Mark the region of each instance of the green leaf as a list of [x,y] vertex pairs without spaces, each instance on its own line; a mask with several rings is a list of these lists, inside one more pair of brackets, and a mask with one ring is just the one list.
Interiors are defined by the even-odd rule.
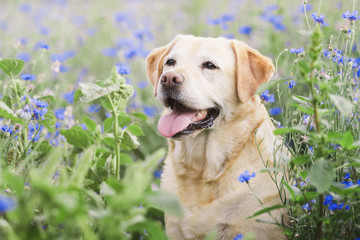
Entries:
[[297,132],[300,133],[307,133],[306,130],[304,126],[297,126],[299,127],[287,128],[279,128],[274,130],[273,133],[276,135],[281,135],[291,133]]
[[329,188],[331,186],[334,176],[335,178],[335,173],[329,161],[324,159],[325,158],[322,158],[318,160],[311,166],[309,173],[309,180],[311,184],[315,186],[320,194],[326,192]]
[[104,125],[104,133],[107,133],[111,131],[112,130],[113,118],[114,117],[110,117],[106,119],[105,118]]
[[118,123],[121,128],[125,128],[124,127],[129,125],[130,124],[132,119],[130,119],[132,118],[126,115],[119,115],[118,118]]
[[102,87],[94,83],[88,82],[90,83],[79,83],[79,85],[81,90],[82,96],[79,97],[80,101],[85,103],[90,102],[103,96],[115,91],[119,90],[120,86],[118,83],[116,83],[107,87]]
[[290,199],[294,201],[298,195],[300,195],[301,192],[299,191],[301,190],[296,187],[291,185],[285,181],[282,181],[283,184],[285,188],[289,193],[290,195]]
[[24,63],[24,61],[20,59],[3,59],[1,60],[0,61],[0,69],[7,75],[11,77],[16,77],[21,71],[23,67]]
[[296,165],[303,165],[309,162],[311,158],[310,155],[299,155],[301,156],[292,157],[291,162],[292,163]]
[[306,113],[308,115],[313,115],[314,113],[313,109],[310,107],[305,107],[296,103],[291,103],[290,105],[296,108],[300,111]]
[[81,149],[85,149],[91,145],[93,141],[92,139],[89,135],[85,130],[78,126],[75,126],[67,130],[60,130],[60,134],[61,134],[66,138],[67,142]]
[[122,163],[119,165],[124,166],[134,163],[133,162],[132,158],[128,154],[121,152],[120,155],[120,159],[121,159],[120,163]]
[[139,125],[135,124],[129,126],[125,129],[128,131],[132,133],[133,135],[138,136],[144,136],[144,135],[143,131]]
[[82,93],[81,89],[77,89],[74,94],[74,99],[73,99],[75,104],[76,103],[80,100],[81,95],[82,97]]
[[146,116],[148,115],[144,115],[146,114],[139,112],[135,112],[137,113],[132,113],[133,116],[141,120],[146,121],[148,117]]
[[274,86],[278,84],[282,83],[286,81],[285,79],[279,79],[277,80],[271,80],[259,86],[256,92],[256,94],[259,94],[268,89],[269,89]]
[[158,208],[162,210],[170,213],[176,216],[182,216],[183,212],[179,199],[174,195],[169,192],[163,191],[157,191],[147,197],[147,202],[153,207]]
[[42,121],[42,123],[49,131],[50,132],[54,132],[56,130],[55,126],[56,122],[56,118],[54,113],[50,110],[48,110],[48,111],[44,116],[45,120]]
[[86,126],[91,132],[95,132],[96,128],[96,122],[88,117],[86,116],[82,118],[82,120]]
[[345,148],[349,148],[354,142],[354,139],[352,134],[351,131],[347,131],[346,133],[342,135],[341,141],[340,143],[341,147]]
[[339,111],[345,116],[349,116],[351,114],[353,105],[352,104],[349,100],[341,96],[337,95],[329,95],[329,96],[331,100]]
[[22,124],[23,124],[23,120],[22,119],[17,117],[15,114],[4,102],[0,101],[0,117],[12,120],[17,123]]
[[36,99],[47,102],[49,104],[55,101],[55,98],[51,95],[47,95],[39,98]]
[[285,206],[280,204],[276,204],[278,205],[274,205],[270,207],[264,208],[256,212],[256,213],[249,217],[246,218],[249,219],[256,217],[265,213],[268,213],[274,210],[278,209],[285,208]]

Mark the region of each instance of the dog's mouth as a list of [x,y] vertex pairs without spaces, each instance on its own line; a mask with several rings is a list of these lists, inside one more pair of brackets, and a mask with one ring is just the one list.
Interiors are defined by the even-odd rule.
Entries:
[[166,101],[166,105],[168,105],[172,111],[167,115],[161,116],[158,123],[158,129],[161,134],[166,137],[171,138],[183,138],[195,132],[195,131],[210,128],[213,124],[220,112],[218,108],[198,109],[192,109],[185,106],[179,102],[169,97]]

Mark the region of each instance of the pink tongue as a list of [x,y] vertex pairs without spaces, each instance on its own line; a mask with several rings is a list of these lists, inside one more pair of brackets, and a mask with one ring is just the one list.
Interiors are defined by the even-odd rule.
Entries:
[[158,124],[158,129],[161,134],[166,137],[171,137],[185,129],[192,121],[195,117],[197,115],[198,111],[178,112],[174,110],[168,115],[162,116],[160,117]]

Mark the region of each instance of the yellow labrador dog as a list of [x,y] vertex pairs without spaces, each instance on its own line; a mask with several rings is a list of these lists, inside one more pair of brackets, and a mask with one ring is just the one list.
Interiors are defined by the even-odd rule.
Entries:
[[[171,240],[196,239],[203,239],[209,231],[216,229],[217,239],[230,240],[241,234],[252,232],[256,234],[256,239],[285,239],[280,228],[272,224],[259,223],[252,219],[245,219],[262,208],[246,184],[238,180],[239,175],[247,170],[251,173],[255,172],[256,176],[249,181],[254,192],[266,207],[281,203],[277,189],[269,174],[260,172],[264,167],[264,160],[270,167],[273,160],[273,151],[276,138],[273,134],[274,127],[266,110],[259,97],[255,93],[259,85],[269,80],[275,70],[272,61],[241,41],[218,38],[204,38],[187,35],[179,35],[168,45],[153,50],[147,58],[147,70],[148,76],[155,89],[155,94],[165,107],[157,127],[161,134],[169,139],[169,149],[162,178],[162,188],[178,196],[184,209],[184,215],[180,217],[165,214],[166,232]],[[281,222],[281,211],[276,211],[271,214]],[[261,219],[274,221],[268,215],[264,214]]]

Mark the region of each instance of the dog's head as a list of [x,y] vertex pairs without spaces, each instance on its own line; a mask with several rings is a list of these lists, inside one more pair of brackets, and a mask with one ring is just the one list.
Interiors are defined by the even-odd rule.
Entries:
[[147,58],[147,71],[149,79],[154,87],[155,94],[167,109],[166,113],[159,119],[158,128],[161,134],[170,138],[178,138],[193,137],[205,129],[216,127],[228,118],[237,105],[245,103],[253,97],[259,85],[269,80],[274,71],[272,61],[244,43],[240,41],[221,38],[203,38],[186,35],[179,35],[168,45],[153,50]]

